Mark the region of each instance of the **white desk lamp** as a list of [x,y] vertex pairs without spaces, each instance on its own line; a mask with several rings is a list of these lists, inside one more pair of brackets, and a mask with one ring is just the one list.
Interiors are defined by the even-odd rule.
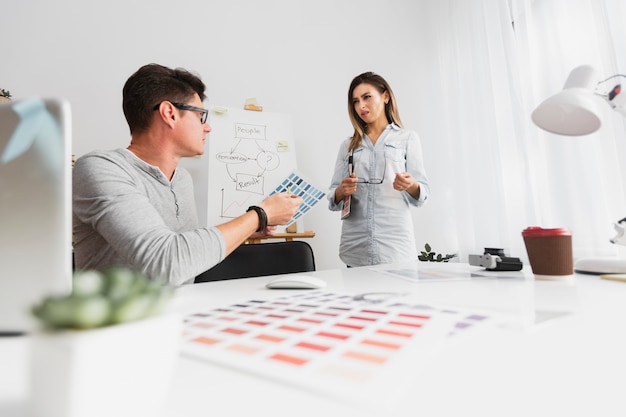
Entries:
[[[626,94],[621,94],[621,85],[608,82],[614,78],[626,76],[619,73],[600,82],[596,71],[592,66],[583,65],[572,70],[569,75],[562,91],[550,97],[541,103],[532,113],[532,120],[539,127],[551,133],[569,136],[578,136],[593,133],[601,127],[603,110],[606,104],[626,117]],[[577,261],[574,268],[578,272],[595,274],[626,273],[626,260],[615,258],[585,258]],[[615,244],[626,245],[626,217],[614,224],[617,235],[609,241]]]

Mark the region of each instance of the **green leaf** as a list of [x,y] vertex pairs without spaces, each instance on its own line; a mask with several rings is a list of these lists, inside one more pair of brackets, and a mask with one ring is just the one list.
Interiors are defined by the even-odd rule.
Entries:
[[72,296],[88,296],[100,294],[104,291],[105,283],[104,276],[101,272],[93,270],[88,270],[84,271],[78,271],[74,273],[73,278]]
[[101,327],[108,324],[111,312],[111,303],[106,297],[99,295],[95,296],[87,297],[79,297],[74,300],[73,323],[72,327],[79,329],[87,329]]
[[73,322],[74,307],[72,303],[68,301],[69,297],[59,297],[53,296],[45,299],[38,305],[33,308],[33,313],[46,327],[59,328],[71,327]]
[[143,291],[149,281],[148,278],[129,269],[120,267],[116,267],[110,269],[105,272],[107,285],[105,293],[108,297],[114,300],[121,300],[125,298],[139,293]]
[[155,295],[143,293],[128,297],[116,303],[114,306],[111,318],[112,323],[118,323],[132,321],[146,317],[155,299]]

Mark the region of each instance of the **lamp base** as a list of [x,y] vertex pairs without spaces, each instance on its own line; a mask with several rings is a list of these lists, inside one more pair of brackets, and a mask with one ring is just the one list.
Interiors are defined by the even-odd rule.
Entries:
[[606,274],[626,274],[626,259],[610,257],[603,258],[583,258],[576,261],[574,267],[576,273],[597,275]]

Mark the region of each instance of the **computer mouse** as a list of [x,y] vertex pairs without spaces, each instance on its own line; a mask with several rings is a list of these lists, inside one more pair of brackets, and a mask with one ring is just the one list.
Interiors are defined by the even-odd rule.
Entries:
[[275,278],[266,284],[266,287],[270,289],[318,289],[326,286],[326,282],[321,279],[312,276],[304,275],[294,275],[290,274],[288,275],[282,276]]

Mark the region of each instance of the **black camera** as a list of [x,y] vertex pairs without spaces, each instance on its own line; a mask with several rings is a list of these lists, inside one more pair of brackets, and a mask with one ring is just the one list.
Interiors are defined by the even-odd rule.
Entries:
[[502,248],[485,248],[483,255],[469,255],[469,265],[485,267],[487,270],[494,271],[519,271],[522,269],[523,265],[519,258],[505,256]]

